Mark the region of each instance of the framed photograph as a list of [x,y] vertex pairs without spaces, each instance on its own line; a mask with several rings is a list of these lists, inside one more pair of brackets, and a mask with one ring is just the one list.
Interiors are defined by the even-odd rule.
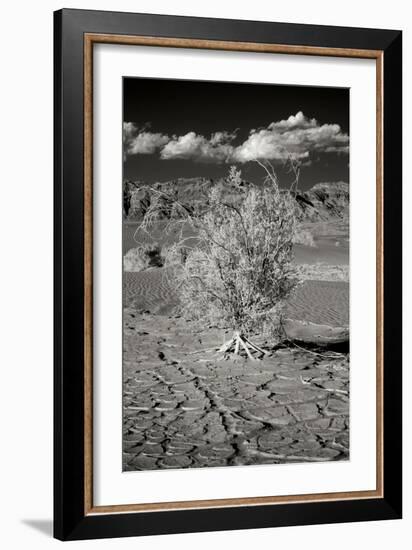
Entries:
[[402,511],[401,380],[402,33],[398,31],[63,9],[55,13],[55,457],[54,536],[63,540],[238,529],[401,518]]

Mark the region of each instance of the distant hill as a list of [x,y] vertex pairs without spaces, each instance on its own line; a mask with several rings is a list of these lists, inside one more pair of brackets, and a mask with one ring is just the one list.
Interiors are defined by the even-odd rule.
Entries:
[[296,199],[299,206],[299,218],[303,221],[318,221],[322,220],[326,221],[331,219],[340,218],[345,218],[349,216],[349,184],[345,182],[335,182],[331,183],[318,183],[309,190],[303,193],[298,193]]
[[150,185],[144,182],[138,181],[137,182],[125,181],[123,189],[123,215],[126,220],[141,220],[152,200],[155,190],[165,194],[164,202],[165,206],[164,213],[165,218],[169,216],[170,209],[167,208],[168,202],[167,197],[180,202],[189,207],[193,207],[196,203],[200,204],[205,203],[208,190],[216,183],[212,180],[203,178],[179,178],[179,179],[163,182],[158,182]]
[[[200,178],[181,178],[171,181],[154,183],[150,185],[141,181],[125,181],[123,191],[123,215],[125,220],[132,221],[137,221],[142,219],[153,199],[155,192],[159,192],[164,208],[160,213],[160,219],[165,219],[171,216],[170,203],[176,199],[190,209],[196,209],[206,204],[208,191],[215,185],[226,185],[221,181],[216,181]],[[302,193],[297,192],[296,199],[298,210],[298,217],[300,221],[326,221],[338,218],[346,218],[349,213],[349,184],[345,182],[334,182],[332,183],[318,183],[309,190]],[[242,186],[246,189],[250,182],[242,181]]]

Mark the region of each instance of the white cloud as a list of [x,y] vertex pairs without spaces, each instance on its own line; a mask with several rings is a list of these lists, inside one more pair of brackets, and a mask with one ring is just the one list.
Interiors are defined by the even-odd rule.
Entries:
[[217,132],[208,139],[201,135],[199,135],[194,132],[191,132],[179,137],[174,136],[163,148],[160,155],[162,159],[189,159],[204,162],[211,162],[216,163],[229,162],[233,151],[233,146],[227,142],[233,139],[232,135],[225,132]]
[[300,111],[286,119],[270,123],[266,128],[252,129],[244,142],[236,146],[233,143],[236,138],[237,132],[217,131],[208,138],[193,131],[181,136],[170,136],[160,133],[154,133],[137,127],[134,123],[128,122],[124,123],[124,135],[125,151],[126,155],[159,153],[161,159],[185,159],[202,162],[221,163],[244,163],[255,159],[268,160],[275,162],[285,160],[291,156],[306,163],[310,162],[311,153],[338,153],[347,154],[349,150],[349,136],[343,132],[338,124],[324,124],[320,125],[316,119],[309,119]]
[[152,154],[156,152],[169,142],[170,138],[166,135],[160,133],[142,132],[135,136],[131,141],[128,147],[127,151],[129,155],[138,154]]
[[237,130],[236,130],[232,132],[222,131],[218,131],[211,135],[210,142],[213,145],[227,144],[234,140],[235,139],[237,134]]
[[126,155],[147,154],[152,154],[160,150],[164,145],[168,143],[170,139],[167,135],[159,133],[155,133],[140,129],[132,122],[123,122],[123,136],[124,150]]
[[237,147],[234,153],[234,159],[238,162],[246,162],[257,158],[263,160],[282,161],[291,156],[300,160],[308,159],[312,152],[328,152],[348,153],[349,141],[349,136],[343,132],[338,124],[327,124],[319,125],[315,118],[309,119],[301,111],[295,115],[291,115],[287,120],[283,120],[269,124],[267,128],[252,130],[244,143]]
[[132,122],[123,122],[123,141],[126,142],[131,139],[137,134],[138,130],[137,126]]
[[317,126],[317,122],[315,118],[309,119],[304,115],[302,111],[300,111],[294,115],[290,115],[287,120],[283,120],[269,124],[268,129],[276,131],[280,133],[296,129],[312,128]]
[[236,148],[233,154],[233,159],[237,162],[244,163],[255,159],[266,160],[281,161],[285,160],[291,155],[298,159],[304,159],[309,156],[309,152],[305,149],[301,148],[298,143],[295,143],[291,140],[286,141],[276,132],[267,129],[263,129],[256,132],[251,133],[245,142]]

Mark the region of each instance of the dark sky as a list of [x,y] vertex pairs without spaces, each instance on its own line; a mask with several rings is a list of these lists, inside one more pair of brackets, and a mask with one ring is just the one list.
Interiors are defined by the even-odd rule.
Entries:
[[[307,118],[316,118],[319,124],[339,124],[343,132],[349,134],[349,89],[259,84],[212,82],[137,78],[124,78],[124,121],[134,123],[140,127],[147,124],[148,131],[180,136],[192,131],[208,137],[216,131],[238,131],[234,144],[239,144],[246,140],[251,129],[265,127],[274,122],[285,119],[301,110]],[[207,163],[191,160],[173,159],[163,160],[156,154],[128,155],[124,163],[124,179],[141,180],[150,182],[197,176],[215,178],[225,176],[230,165],[223,163]],[[311,157],[311,164],[302,168],[299,187],[304,191],[320,181],[349,181],[349,155],[333,153],[314,153]],[[256,182],[263,177],[262,169],[254,161],[238,164],[241,169],[243,178]],[[291,177],[280,164],[276,166],[281,185],[287,185]]]

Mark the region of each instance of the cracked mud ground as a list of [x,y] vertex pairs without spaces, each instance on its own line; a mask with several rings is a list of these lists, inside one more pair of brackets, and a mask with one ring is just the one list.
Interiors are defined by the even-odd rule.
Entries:
[[[349,355],[325,352],[321,355],[295,347],[272,349],[270,356],[260,361],[251,361],[240,356],[220,361],[215,354],[204,350],[228,339],[230,333],[215,329],[200,330],[182,318],[138,310],[133,303],[124,309],[123,471],[241,465],[345,460],[349,458]],[[255,340],[270,350],[269,342]]]

